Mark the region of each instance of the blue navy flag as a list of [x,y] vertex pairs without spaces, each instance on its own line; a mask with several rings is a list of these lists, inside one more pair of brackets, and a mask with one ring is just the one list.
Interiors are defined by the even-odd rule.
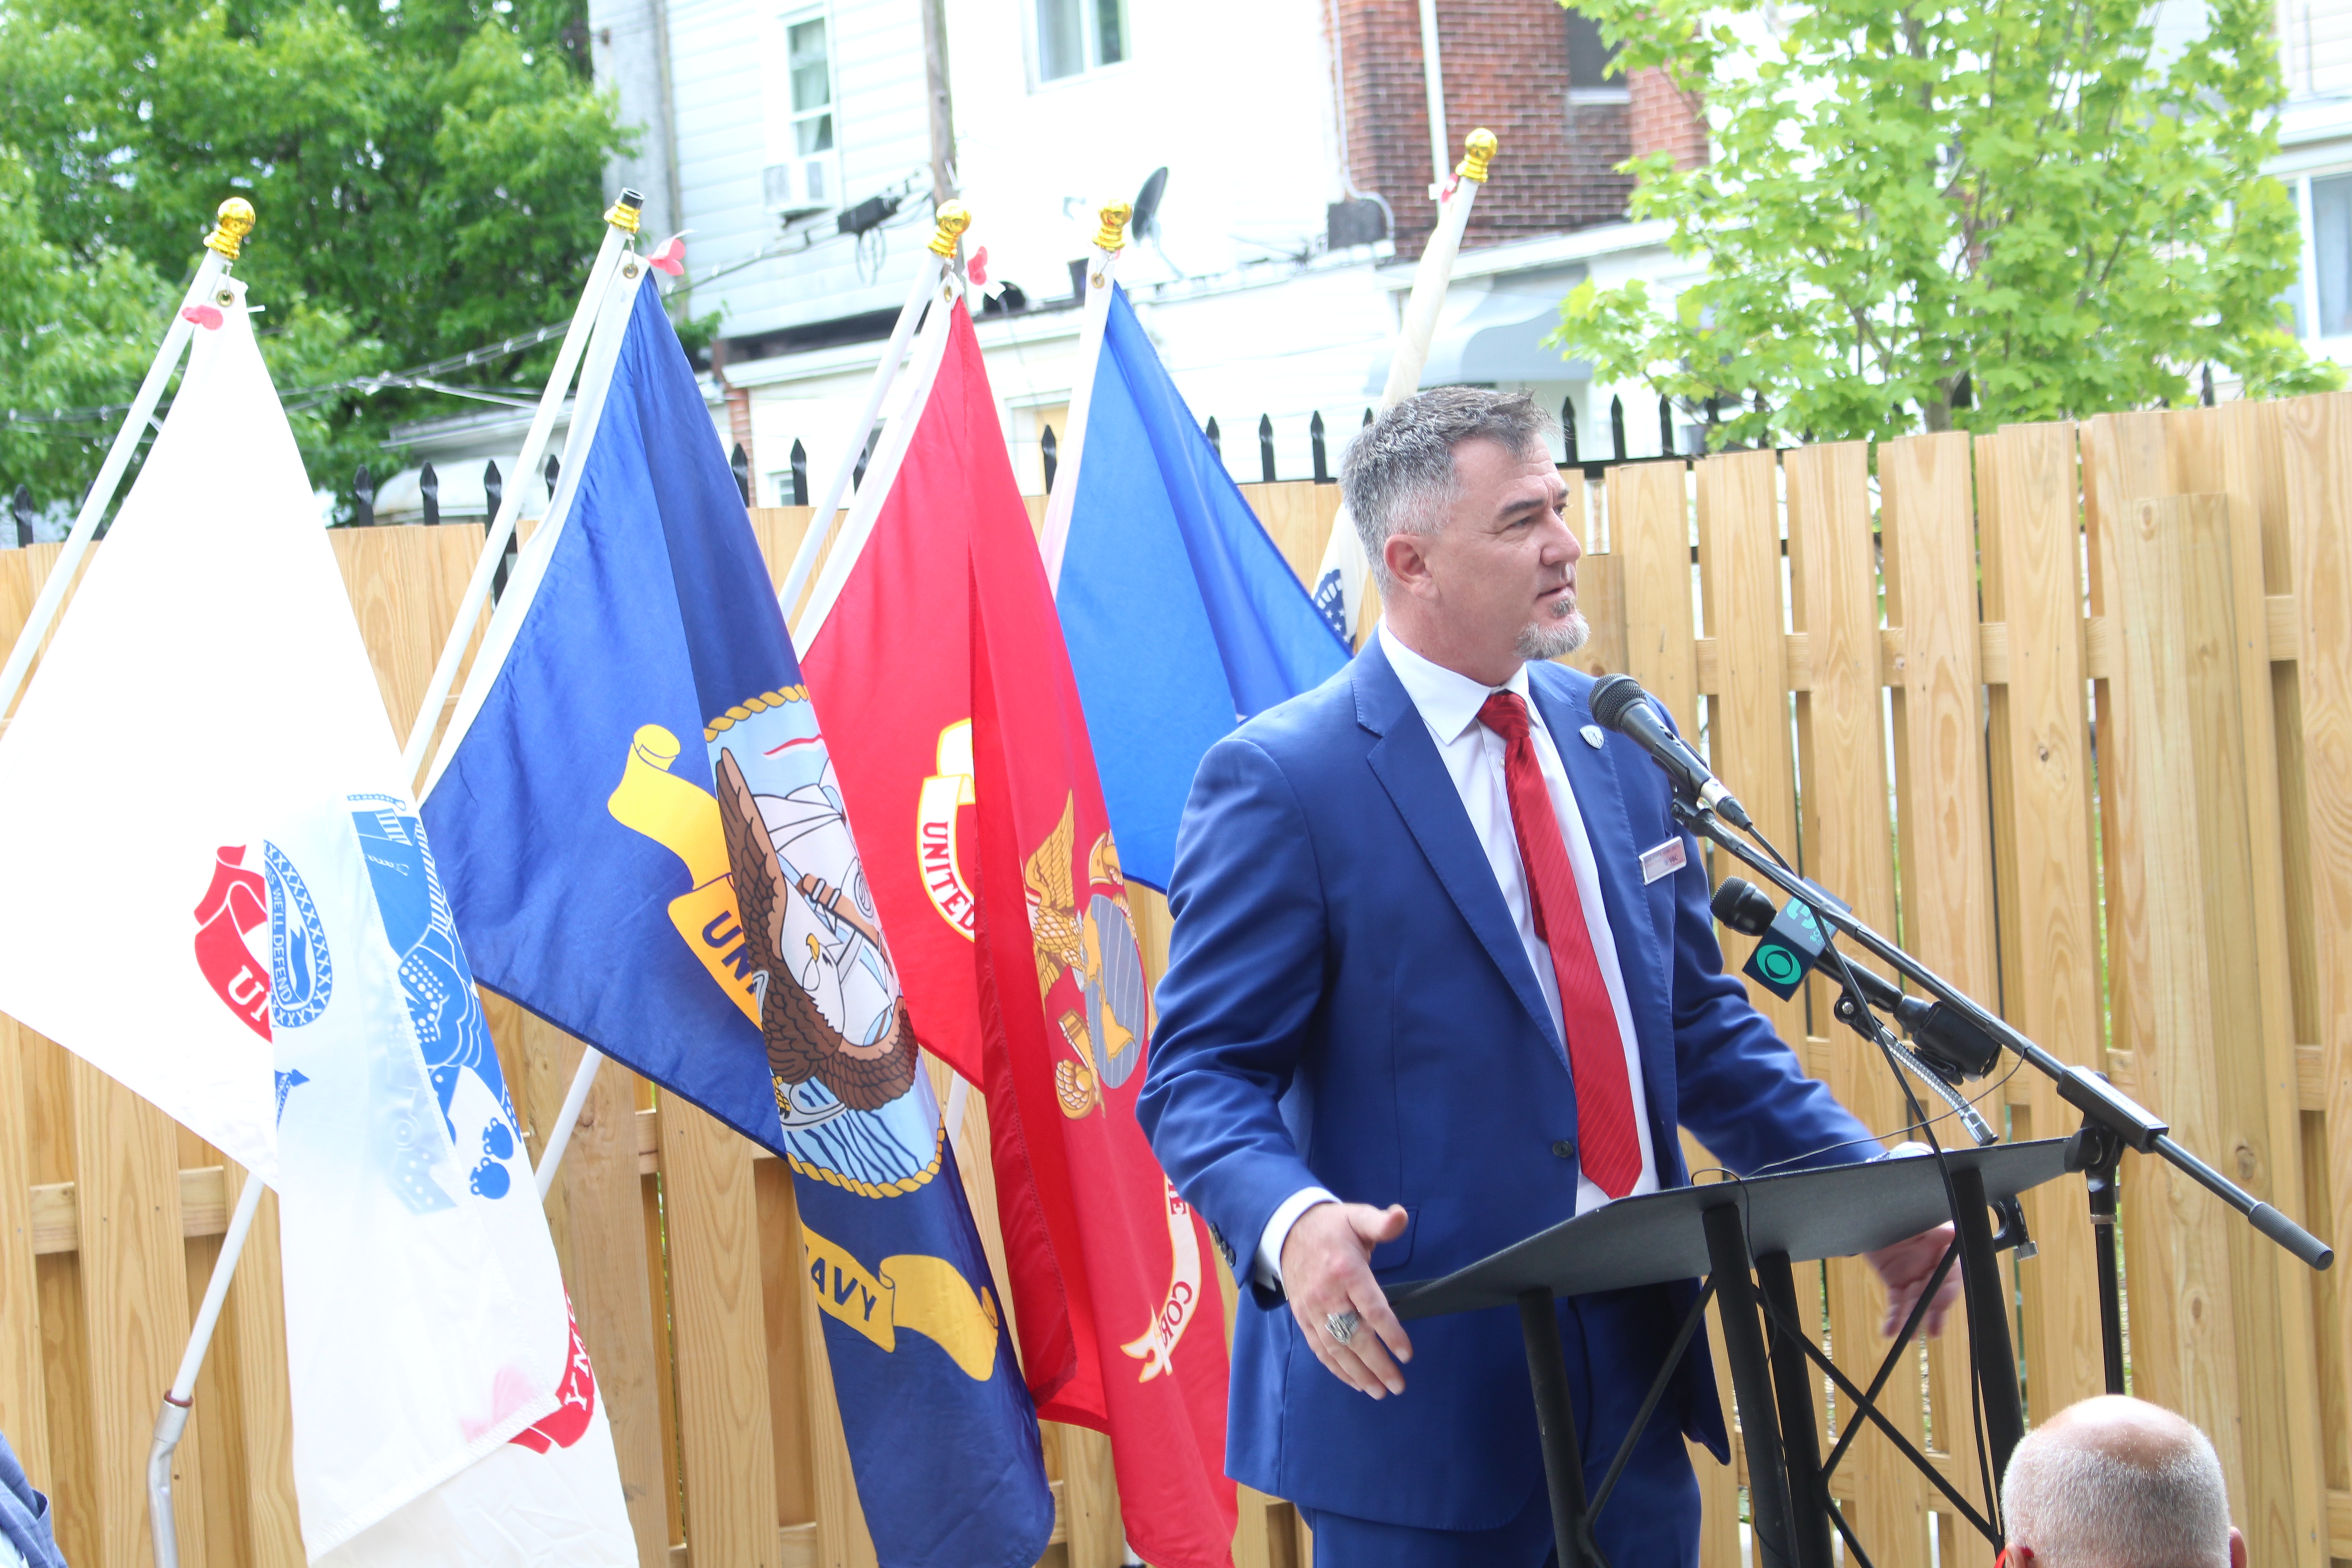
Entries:
[[1125,877],[1164,891],[1172,868],[1177,827],[1200,758],[1243,721],[1316,686],[1345,666],[1350,650],[1316,607],[1187,409],[1122,291],[1114,284],[1082,435],[1076,489],[1055,587],[1056,602]]
[[571,490],[509,588],[529,604],[503,606],[468,691],[423,810],[478,979],[777,1152],[793,1169],[804,1244],[866,1518],[885,1568],[1033,1563],[1047,1543],[1053,1515],[1034,1413],[877,918],[822,731],[745,510],[657,291],[637,292]]

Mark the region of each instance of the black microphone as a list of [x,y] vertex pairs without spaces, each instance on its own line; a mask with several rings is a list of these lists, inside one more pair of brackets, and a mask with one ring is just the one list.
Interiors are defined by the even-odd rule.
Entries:
[[1743,829],[1753,827],[1747,811],[1715,777],[1706,763],[1669,730],[1641,685],[1628,675],[1606,676],[1596,682],[1590,692],[1590,704],[1594,719],[1601,726],[1625,735],[1650,755],[1697,804]]
[[[1820,966],[1828,941],[1811,908],[1797,899],[1778,909],[1762,889],[1734,876],[1718,886],[1710,902],[1716,919],[1730,929],[1759,939],[1743,973],[1785,1001],[1792,998],[1807,973]],[[1943,1004],[1907,994],[1871,969],[1849,960],[1847,966],[1870,1006],[1893,1016],[1926,1061],[1951,1081],[1985,1076],[1997,1065],[2001,1047],[1963,1015]],[[1843,904],[1808,883],[1823,901],[1843,909]]]

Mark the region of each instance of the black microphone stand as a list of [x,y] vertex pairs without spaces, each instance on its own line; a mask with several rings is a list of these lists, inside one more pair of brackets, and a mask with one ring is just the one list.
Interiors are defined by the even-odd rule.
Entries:
[[2333,1249],[2273,1205],[2257,1199],[2169,1138],[2169,1125],[2095,1073],[2063,1063],[1853,915],[1848,909],[1787,871],[1725,827],[1711,809],[1685,799],[1678,789],[1672,805],[1676,820],[1733,855],[1785,897],[1801,902],[1823,925],[1848,936],[1936,997],[1940,1004],[2053,1081],[2061,1098],[2084,1118],[2068,1152],[2069,1167],[2084,1173],[2096,1251],[2101,1329],[2107,1391],[2124,1393],[2121,1316],[2115,1236],[2117,1170],[2125,1149],[2161,1157],[2247,1218],[2255,1229],[2315,1270],[2326,1270],[2333,1262]]

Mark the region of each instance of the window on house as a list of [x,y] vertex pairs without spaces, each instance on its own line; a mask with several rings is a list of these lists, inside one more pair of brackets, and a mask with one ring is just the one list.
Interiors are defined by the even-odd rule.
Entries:
[[792,127],[795,153],[802,156],[832,151],[835,143],[827,26],[822,14],[786,22],[786,47]]
[[2326,337],[2352,334],[2352,174],[2311,180],[2312,265],[2318,319],[2314,335]]
[[1571,7],[1565,11],[1567,61],[1571,99],[1591,101],[1622,101],[1627,86],[1622,77],[1611,74],[1617,56],[1617,48],[1604,41],[1596,20]]
[[1124,60],[1127,57],[1124,0],[1034,0],[1039,79],[1056,80]]

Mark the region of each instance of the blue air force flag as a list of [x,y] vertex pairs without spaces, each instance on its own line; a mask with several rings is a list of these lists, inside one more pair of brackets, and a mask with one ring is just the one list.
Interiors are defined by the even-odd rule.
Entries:
[[617,279],[592,350],[563,488],[523,556],[462,701],[424,808],[478,979],[777,1152],[793,1169],[804,1245],[866,1521],[885,1568],[1032,1563],[1046,1544],[1053,1515],[1033,1413],[827,753],[759,547],[659,294]]
[[[1075,495],[1055,585],[1057,605],[1126,878],[1164,890],[1171,872],[1177,827],[1201,756],[1243,721],[1316,686],[1346,665],[1349,649],[1318,610],[1192,419],[1121,289],[1113,287],[1086,416]],[[1136,645],[1138,626],[1150,627],[1148,651]]]

